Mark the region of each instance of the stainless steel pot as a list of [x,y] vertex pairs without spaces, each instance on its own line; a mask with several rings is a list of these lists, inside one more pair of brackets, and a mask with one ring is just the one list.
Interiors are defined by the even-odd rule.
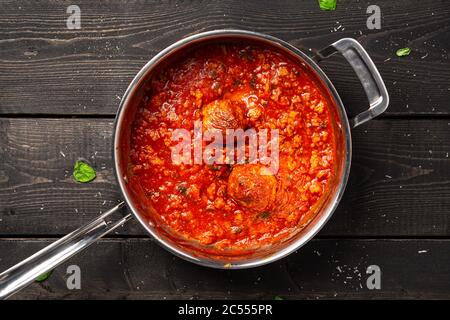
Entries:
[[[217,30],[198,34],[183,39],[163,50],[149,61],[134,78],[123,97],[117,114],[114,132],[114,156],[116,176],[125,201],[120,203],[94,220],[57,241],[16,265],[0,274],[0,298],[6,298],[31,283],[40,275],[52,269],[91,244],[104,235],[115,229],[134,216],[151,236],[162,246],[179,257],[200,265],[217,268],[239,269],[260,266],[277,260],[297,250],[312,238],[325,224],[336,208],[344,192],[349,173],[351,161],[351,127],[355,127],[375,117],[385,111],[389,102],[388,94],[380,74],[365,50],[356,40],[348,38],[342,39],[320,51],[312,59],[300,50],[286,42],[268,35],[242,30]],[[141,214],[146,204],[140,203],[135,199],[135,193],[129,185],[126,175],[127,158],[129,146],[130,125],[133,120],[145,81],[155,68],[178,53],[202,42],[237,40],[268,45],[283,51],[301,63],[327,95],[331,106],[336,106],[331,112],[335,126],[337,149],[335,179],[330,192],[322,202],[317,213],[307,226],[288,239],[269,247],[243,255],[230,257],[206,254],[185,243],[173,239]],[[342,102],[335,88],[316,62],[328,57],[336,53],[341,53],[353,68],[360,80],[369,100],[369,108],[352,119],[348,119]],[[119,214],[126,203],[131,212],[127,214]],[[119,217],[114,217],[115,212]]]

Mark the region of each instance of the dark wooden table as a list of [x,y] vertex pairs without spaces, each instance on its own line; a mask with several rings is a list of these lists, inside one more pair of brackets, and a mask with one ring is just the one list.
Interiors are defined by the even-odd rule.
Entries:
[[[112,172],[111,139],[114,116],[123,93],[136,72],[157,52],[182,37],[202,31],[223,28],[237,28],[264,32],[281,38],[308,51],[321,48],[343,37],[354,37],[366,48],[381,72],[391,97],[389,109],[380,117],[353,130],[353,165],[345,196],[331,220],[315,239],[296,253],[268,266],[243,271],[222,271],[203,268],[178,259],[156,245],[136,222],[131,222],[56,269],[46,282],[34,284],[14,297],[19,299],[52,298],[267,298],[282,297],[286,299],[307,298],[450,298],[450,2],[433,0],[401,1],[378,0],[382,16],[381,30],[368,30],[366,26],[368,1],[338,1],[337,11],[322,12],[315,1],[222,1],[75,1],[81,9],[81,30],[66,29],[67,8],[73,1],[22,1],[0,1],[0,270],[5,269],[103,212],[121,197]],[[342,58],[335,57],[321,64],[336,86],[351,116],[367,107],[367,100],[355,74]],[[74,162],[80,158],[87,159],[98,171],[98,178],[90,184],[76,184],[71,177]],[[80,265],[82,273],[82,290],[68,290],[66,268],[72,264]],[[380,290],[369,290],[366,285],[368,265],[378,265],[382,272]],[[406,57],[397,57],[394,52],[400,47],[412,47],[412,53]]]

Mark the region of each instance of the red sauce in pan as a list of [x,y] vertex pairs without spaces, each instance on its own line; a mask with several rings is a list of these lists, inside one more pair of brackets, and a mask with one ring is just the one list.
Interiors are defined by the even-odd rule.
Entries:
[[[286,55],[268,47],[236,43],[219,43],[200,47],[185,54],[166,67],[160,70],[150,79],[131,132],[130,175],[139,182],[145,196],[155,209],[159,221],[179,239],[191,240],[218,250],[257,248],[288,237],[292,232],[305,226],[314,215],[315,209],[327,192],[334,173],[335,151],[335,141],[329,103],[303,66]],[[247,129],[279,129],[279,169],[272,174],[263,164],[254,163],[234,164],[173,164],[171,153],[176,141],[172,141],[172,134],[176,128],[188,129],[193,135],[194,121],[201,121],[204,127],[229,127]]]

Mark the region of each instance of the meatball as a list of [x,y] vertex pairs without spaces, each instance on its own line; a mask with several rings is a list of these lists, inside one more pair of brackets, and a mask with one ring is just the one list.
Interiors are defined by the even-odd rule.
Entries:
[[222,130],[224,133],[226,129],[236,129],[245,127],[245,120],[244,113],[243,109],[238,102],[227,100],[215,100],[204,107],[202,111],[203,117],[203,125],[205,130],[216,129]]
[[269,207],[275,200],[277,185],[277,180],[275,177],[265,166],[257,164],[246,164],[244,165],[235,165],[233,168],[228,180],[227,192],[236,202],[245,207],[253,210],[259,212],[263,211]]

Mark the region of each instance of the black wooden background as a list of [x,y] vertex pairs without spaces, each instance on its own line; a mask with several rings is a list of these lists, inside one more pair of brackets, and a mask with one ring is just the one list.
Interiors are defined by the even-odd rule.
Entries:
[[[2,1],[0,5],[0,270],[5,269],[105,211],[121,198],[112,171],[111,146],[112,122],[123,92],[137,71],[157,52],[182,37],[202,31],[223,28],[247,29],[271,34],[311,52],[344,37],[355,37],[368,51],[382,74],[391,97],[391,104],[385,114],[353,131],[353,162],[350,179],[345,195],[334,216],[316,238],[296,253],[276,263],[255,269],[236,271],[220,271],[197,266],[178,259],[157,246],[135,221],[130,223],[56,269],[49,279],[41,284],[36,283],[13,297],[18,299],[51,298],[258,298],[273,299],[276,295],[285,299],[312,298],[450,298],[450,2],[442,0],[392,1],[388,0],[366,1],[338,0],[337,10],[332,12],[321,11],[316,0],[212,1],[50,1]],[[367,100],[355,74],[342,58],[334,57],[321,65],[335,84],[351,116],[367,107]],[[87,159],[98,171],[98,178],[90,184],[76,184],[71,177],[74,162],[80,158]],[[82,271],[82,290],[68,290],[66,286],[66,266],[78,264]],[[81,30],[66,29],[66,7],[76,3],[81,9]],[[381,8],[382,20],[381,30],[367,30],[368,4],[376,4]],[[381,266],[381,290],[368,290],[366,268],[373,264]],[[412,47],[412,53],[406,57],[397,57],[394,52],[400,47]]]

